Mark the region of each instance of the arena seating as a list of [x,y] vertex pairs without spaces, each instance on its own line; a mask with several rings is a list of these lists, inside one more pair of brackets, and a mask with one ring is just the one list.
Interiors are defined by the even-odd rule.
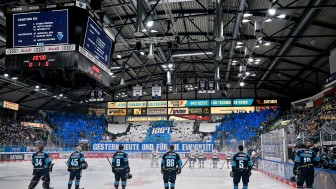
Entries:
[[198,142],[202,141],[203,135],[194,132],[194,121],[174,121],[174,126],[171,135],[171,142]]
[[52,135],[56,141],[53,142],[58,143],[67,146],[72,146],[77,144],[80,139],[84,139],[88,140],[92,142],[96,142],[102,140],[103,138],[102,136],[106,128],[106,121],[104,116],[98,116],[94,114],[91,115],[87,114],[73,113],[53,112],[49,112],[47,118],[49,121],[50,126],[54,129]]
[[37,141],[41,143],[46,142],[48,134],[46,130],[42,129],[38,129],[34,130],[33,128],[29,127],[21,126],[19,121],[14,120],[9,118],[0,118],[0,145],[35,145]]
[[143,142],[145,139],[146,138],[148,129],[151,127],[151,123],[149,122],[135,122],[131,124],[130,131],[125,135],[120,136],[115,139],[114,141],[117,142]]
[[251,140],[257,136],[257,132],[259,131],[260,127],[275,119],[278,113],[278,111],[274,109],[264,109],[266,110],[256,111],[252,113],[243,112],[245,113],[232,114],[231,116],[224,117],[224,121],[217,126],[216,127],[216,132],[213,136],[213,140],[215,140],[219,137],[229,140],[232,139],[236,139],[238,142],[243,140],[247,141]]

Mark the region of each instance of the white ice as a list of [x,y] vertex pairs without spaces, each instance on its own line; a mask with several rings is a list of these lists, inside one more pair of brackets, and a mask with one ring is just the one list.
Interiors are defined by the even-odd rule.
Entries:
[[[228,189],[233,188],[232,178],[229,175],[230,170],[226,168],[222,169],[210,169],[210,161],[205,161],[205,169],[189,169],[189,162],[184,168],[181,174],[177,176],[176,185],[175,189]],[[127,189],[164,189],[163,184],[162,176],[159,168],[150,168],[150,160],[146,159],[130,159],[131,174],[132,172],[134,178],[127,181]],[[114,189],[113,183],[114,181],[114,177],[109,164],[106,159],[86,159],[89,165],[88,169],[83,171],[80,188],[89,189]],[[31,179],[32,167],[31,163],[27,161],[23,162],[4,162],[0,163],[0,189],[27,189]],[[255,170],[250,178],[249,189],[267,189],[271,188],[282,189],[290,189],[291,187],[256,171]],[[55,165],[53,173],[51,173],[51,186],[57,189],[63,189],[67,188],[68,178],[68,173],[66,169],[65,160],[54,160]],[[42,189],[42,184],[41,180],[36,189]],[[218,166],[222,166],[222,161],[221,161]],[[241,182],[239,188],[243,187]]]

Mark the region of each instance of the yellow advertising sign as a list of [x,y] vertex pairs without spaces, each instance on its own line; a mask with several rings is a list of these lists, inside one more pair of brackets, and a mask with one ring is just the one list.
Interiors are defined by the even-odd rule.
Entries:
[[108,114],[106,115],[113,116],[125,116],[126,114],[126,109],[108,109]]
[[97,108],[89,108],[89,112],[88,112],[90,115],[94,113],[93,112],[97,115],[101,115],[106,114],[106,110],[105,109]]
[[187,102],[187,100],[170,100],[172,101],[168,101],[168,107],[185,107]]
[[253,106],[245,106],[247,107],[241,106],[243,107],[211,107],[211,114],[227,114],[238,113],[245,112],[249,113],[250,111],[254,112],[255,111],[255,107]]
[[167,116],[149,116],[151,117],[143,116],[128,116],[127,119],[128,122],[135,122],[150,121],[154,121],[167,120]]
[[124,108],[126,108],[127,103],[125,102],[108,102],[108,109]]

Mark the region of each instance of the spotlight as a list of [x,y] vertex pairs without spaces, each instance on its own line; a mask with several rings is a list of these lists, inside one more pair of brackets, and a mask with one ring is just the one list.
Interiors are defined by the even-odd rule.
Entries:
[[18,80],[18,77],[12,77],[13,80]]
[[248,58],[248,62],[253,62],[255,60],[252,58]]
[[154,21],[149,21],[146,23],[147,27],[152,27],[154,25]]
[[141,51],[140,53],[142,56],[146,55],[144,54],[146,53]]
[[34,87],[37,89],[41,88],[37,85],[37,86]]
[[241,41],[237,42],[237,45],[243,45],[243,42],[239,42]]
[[265,22],[271,22],[273,20],[269,18],[270,19],[266,19]]
[[5,77],[9,77],[9,74],[5,73],[4,76]]
[[244,82],[240,82],[240,84],[239,84],[242,88],[243,86],[244,88],[245,84]]
[[234,48],[242,48],[244,46],[238,45]]
[[245,72],[245,75],[248,76],[250,75],[250,72]]
[[117,59],[118,57],[119,59],[123,57],[121,55],[117,55]]
[[282,14],[276,17],[282,19],[286,17],[286,15],[284,14]]
[[263,45],[267,46],[270,46],[271,44],[272,43],[268,42]]
[[251,21],[252,20],[247,19],[243,19],[242,22],[243,23],[247,23]]
[[273,16],[274,15],[276,14],[276,9],[272,8],[268,10],[268,13]]
[[171,68],[173,67],[173,64],[169,64],[168,67]]
[[163,68],[167,68],[167,66],[166,65],[162,65]]
[[249,17],[254,15],[250,13],[245,13],[243,16],[244,18]]

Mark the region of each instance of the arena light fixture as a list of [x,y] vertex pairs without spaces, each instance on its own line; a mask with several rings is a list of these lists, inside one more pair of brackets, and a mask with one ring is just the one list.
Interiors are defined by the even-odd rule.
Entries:
[[13,80],[18,80],[20,78],[16,77],[12,77]]
[[238,40],[237,45],[243,45],[244,43],[240,41],[239,42]]
[[245,84],[244,82],[240,82],[239,84],[242,88],[243,86],[244,88]]
[[142,56],[145,55],[145,52],[141,51],[140,53]]
[[272,8],[268,10],[268,13],[272,16],[276,14],[276,9]]
[[151,33],[158,33],[158,31],[157,30],[153,30],[152,28]]
[[255,59],[255,62],[260,62],[262,60],[260,59]]
[[272,19],[268,18],[270,19],[266,19],[265,22],[272,22]]
[[251,13],[246,13],[242,16],[245,18],[252,16],[254,15]]
[[5,77],[9,77],[9,74],[5,73],[4,76]]
[[118,59],[122,58],[122,56],[118,54],[117,56],[116,54],[117,58],[120,58]]
[[251,75],[250,72],[245,72],[246,77],[247,76]]
[[58,95],[61,97],[63,97],[63,94]]
[[111,76],[114,74],[111,72],[108,74]]
[[154,21],[149,21],[146,23],[147,27],[151,28],[149,27],[152,27],[154,25]]
[[173,64],[168,64],[169,69],[170,68],[173,68]]
[[143,29],[142,32],[147,32],[147,30],[145,29]]
[[234,48],[242,48],[244,46],[240,45],[238,45]]
[[284,14],[280,14],[282,15],[279,15],[276,17],[282,19],[286,17],[286,15]]
[[258,48],[260,47],[260,45],[256,45],[253,47]]
[[267,42],[263,45],[268,46],[272,45],[271,44],[270,42]]
[[37,85],[34,87],[37,89],[41,88]]
[[166,65],[162,65],[163,68],[167,68],[167,66]]
[[252,20],[247,19],[243,19],[242,22],[243,23],[247,23],[251,21]]
[[248,58],[248,62],[253,62],[255,60],[252,58]]
[[255,77],[257,75],[254,73],[250,76]]

